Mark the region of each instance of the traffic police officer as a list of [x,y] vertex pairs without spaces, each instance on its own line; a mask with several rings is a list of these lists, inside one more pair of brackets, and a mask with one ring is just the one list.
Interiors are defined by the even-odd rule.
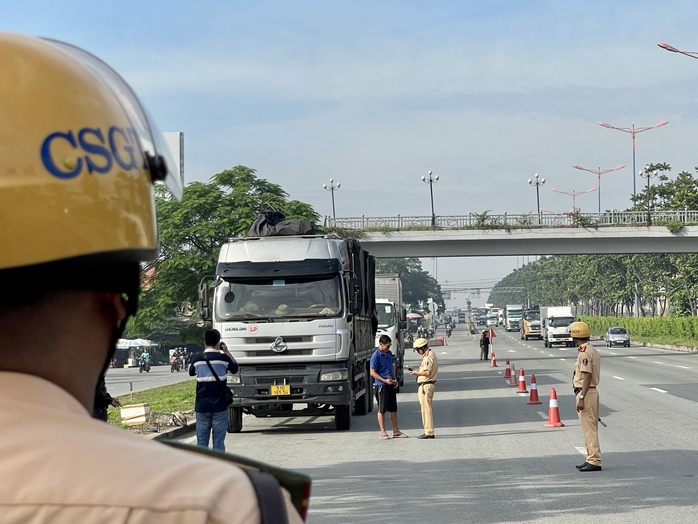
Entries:
[[413,347],[422,357],[422,361],[418,371],[410,370],[411,375],[417,376],[418,394],[421,410],[424,433],[417,438],[421,439],[435,439],[434,430],[432,404],[435,388],[436,379],[438,371],[438,363],[435,353],[428,347],[428,340],[421,338],[414,341]]
[[576,467],[580,472],[595,471],[602,471],[601,454],[598,437],[599,405],[599,396],[596,388],[600,380],[600,356],[597,350],[589,343],[590,331],[589,326],[583,322],[575,322],[570,325],[570,334],[578,348],[578,352],[573,379],[573,386],[577,401],[576,406],[581,427],[587,451],[586,461]]
[[[128,318],[135,313],[140,289],[140,264],[159,257],[153,183],[163,180],[178,198],[182,195],[181,179],[166,166],[176,166],[166,144],[131,89],[117,73],[90,53],[68,44],[0,31],[0,280],[0,468],[0,520],[16,522],[79,522],[168,524],[174,522],[211,522],[258,523],[272,510],[293,524],[302,522],[287,493],[269,482],[225,461],[174,449],[91,418],[96,388],[112,360]],[[267,492],[281,500],[265,503]]]

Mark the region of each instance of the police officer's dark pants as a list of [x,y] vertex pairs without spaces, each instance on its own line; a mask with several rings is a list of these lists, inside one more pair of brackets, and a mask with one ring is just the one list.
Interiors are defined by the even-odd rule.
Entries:
[[482,346],[481,349],[480,359],[483,360],[487,360],[488,358],[489,351],[489,347]]
[[596,388],[589,388],[584,400],[584,409],[577,413],[582,430],[587,452],[586,462],[593,465],[601,465],[601,454],[598,436],[598,422],[599,396]]

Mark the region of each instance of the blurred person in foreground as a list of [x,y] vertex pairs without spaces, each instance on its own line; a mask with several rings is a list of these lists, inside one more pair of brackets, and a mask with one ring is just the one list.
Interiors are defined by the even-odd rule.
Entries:
[[[0,278],[0,443],[0,519],[4,523],[46,522],[59,523],[268,522],[262,517],[274,508],[279,521],[301,522],[286,492],[280,489],[271,475],[248,473],[229,462],[173,448],[91,418],[96,389],[113,356],[127,320],[135,313],[140,286],[140,263],[156,259],[158,250],[153,184],[162,180],[181,198],[181,183],[168,169],[168,148],[127,83],[105,63],[76,46],[0,31]],[[276,503],[258,497],[256,493],[271,494]]]

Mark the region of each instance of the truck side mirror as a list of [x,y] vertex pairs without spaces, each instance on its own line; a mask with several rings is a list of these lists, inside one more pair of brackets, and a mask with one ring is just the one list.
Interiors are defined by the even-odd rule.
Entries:
[[207,283],[208,278],[205,277],[200,283],[198,292],[199,300],[199,308],[200,314],[203,320],[209,321],[211,318],[210,303],[209,290],[208,281]]

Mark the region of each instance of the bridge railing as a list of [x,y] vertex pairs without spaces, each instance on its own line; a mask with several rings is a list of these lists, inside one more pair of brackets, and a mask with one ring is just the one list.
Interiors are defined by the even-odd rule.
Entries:
[[[435,217],[435,225],[437,229],[459,229],[524,228],[587,227],[643,225],[647,224],[647,211],[608,211],[600,213],[557,213],[499,214],[495,215],[472,213],[465,215]],[[364,229],[390,229],[394,230],[411,229],[432,229],[432,216],[367,217],[363,215],[358,217],[325,217],[325,227],[360,230]],[[698,224],[698,211],[686,210],[654,211],[650,213],[652,224],[669,222],[685,224]]]

